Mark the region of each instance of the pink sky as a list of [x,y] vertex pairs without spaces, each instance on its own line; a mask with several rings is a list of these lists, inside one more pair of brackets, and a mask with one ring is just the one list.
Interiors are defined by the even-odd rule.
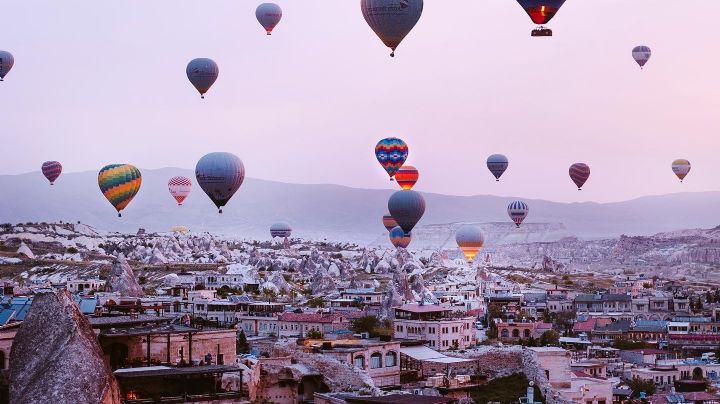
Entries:
[[[17,64],[0,87],[2,155],[0,174],[36,171],[44,160],[61,160],[67,172],[98,169],[107,163],[124,162],[143,168],[192,167],[205,152],[230,151],[244,159],[248,176],[294,183],[329,183],[378,188],[391,186],[372,153],[379,138],[398,135],[410,144],[410,162],[422,171],[416,190],[460,195],[491,194],[566,201],[617,201],[650,194],[719,190],[720,76],[717,72],[720,38],[716,20],[720,7],[718,0],[568,0],[550,25],[556,35],[551,38],[530,38],[531,21],[513,0],[426,0],[423,17],[392,59],[362,18],[358,0],[279,0],[285,16],[272,37],[267,37],[253,16],[257,3],[244,0],[203,2],[179,0],[127,1],[17,0],[3,4],[3,32],[0,48],[13,53]],[[220,65],[220,77],[203,102],[187,81],[184,66],[194,57],[211,57]],[[582,193],[578,193],[566,173],[570,163],[589,163],[593,173]],[[511,164],[501,183],[495,183],[484,162],[491,153],[505,153]],[[674,158],[688,158],[694,167],[683,185],[673,176],[669,165]],[[633,45],[650,45],[654,54],[642,73],[630,56]]]

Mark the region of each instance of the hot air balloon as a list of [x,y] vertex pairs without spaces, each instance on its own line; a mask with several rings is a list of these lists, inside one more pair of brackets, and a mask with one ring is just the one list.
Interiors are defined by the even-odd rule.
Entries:
[[646,46],[636,46],[632,51],[632,57],[643,70],[644,65],[647,63],[651,56],[651,49]]
[[175,233],[186,234],[191,230],[187,227],[185,226],[174,226],[171,228],[171,232]]
[[286,223],[282,222],[278,222],[273,224],[270,228],[270,233],[272,238],[281,237],[285,238],[290,237],[292,232],[292,228]]
[[61,174],[62,170],[62,166],[59,162],[55,161],[48,161],[43,164],[41,168],[43,175],[47,178],[50,183],[50,185],[54,185],[54,183]]
[[531,32],[531,36],[552,36],[552,30],[544,27],[542,25],[546,24],[553,18],[565,1],[566,0],[517,0],[518,2],[528,14],[534,23],[539,25],[541,25]]
[[482,247],[484,243],[484,237],[481,231],[478,227],[470,225],[462,225],[456,232],[456,242],[465,256],[468,263],[472,262],[474,258]]
[[395,178],[398,184],[402,189],[407,190],[411,190],[418,180],[419,176],[419,172],[414,166],[406,165],[401,167],[395,174]]
[[389,234],[389,238],[392,244],[397,248],[407,248],[411,241],[411,234],[406,234],[400,226],[397,226],[390,230]]
[[5,77],[14,65],[14,58],[12,54],[6,51],[0,51],[0,81],[3,81]]
[[170,194],[174,197],[180,207],[183,202],[191,191],[192,183],[190,179],[186,177],[181,176],[177,176],[172,178],[168,182],[168,186]]
[[385,228],[389,231],[398,226],[397,222],[395,220],[390,214],[386,214],[385,216],[384,214],[382,221]]
[[222,152],[214,152],[203,156],[198,162],[195,170],[197,182],[218,208],[220,213],[222,213],[222,209],[240,187],[243,182],[245,174],[245,169],[241,160],[236,156],[230,153]]
[[675,174],[680,180],[682,182],[691,169],[691,165],[689,161],[685,159],[678,159],[672,162],[672,170]]
[[508,205],[507,212],[510,217],[519,229],[521,224],[527,216],[529,212],[529,208],[527,204],[521,201],[514,201]]
[[407,144],[403,140],[393,137],[380,140],[375,147],[375,153],[378,161],[388,174],[391,180],[406,160],[409,152]]
[[387,47],[392,50],[390,56],[393,57],[396,49],[416,24],[420,18],[423,10],[423,0],[361,0],[361,10],[366,21],[371,28]]
[[417,223],[423,216],[425,209],[425,201],[421,194],[415,191],[409,190],[402,190],[394,193],[390,198],[388,202],[388,210],[397,223],[405,232],[409,234]]
[[277,4],[271,3],[263,3],[258,6],[256,10],[256,17],[258,21],[263,27],[266,31],[267,35],[271,35],[272,32],[275,27],[280,21],[282,17],[282,10]]
[[569,172],[570,177],[575,184],[578,188],[579,191],[590,176],[590,169],[588,165],[583,163],[575,163],[570,167]]
[[509,164],[507,157],[501,154],[494,154],[489,156],[487,160],[487,166],[489,170],[495,177],[497,182],[499,179],[507,169]]
[[142,182],[142,177],[140,171],[134,166],[127,164],[113,164],[105,166],[101,169],[98,175],[98,184],[101,191],[109,202],[114,206],[118,213],[118,217],[121,217],[121,211],[124,210],[138,192]]
[[192,85],[196,88],[203,99],[205,94],[215,82],[219,74],[219,69],[217,64],[212,59],[204,58],[197,58],[190,61],[187,66],[186,71],[187,76]]

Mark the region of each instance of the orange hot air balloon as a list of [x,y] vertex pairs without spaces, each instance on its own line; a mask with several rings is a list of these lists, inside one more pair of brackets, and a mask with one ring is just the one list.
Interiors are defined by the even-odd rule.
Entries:
[[407,190],[411,190],[418,180],[419,176],[419,171],[413,166],[408,165],[404,165],[399,169],[395,175],[395,179],[402,189]]

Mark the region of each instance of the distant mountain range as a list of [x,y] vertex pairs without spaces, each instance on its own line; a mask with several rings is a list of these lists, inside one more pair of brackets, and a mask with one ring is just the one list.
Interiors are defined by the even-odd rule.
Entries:
[[[194,180],[194,172],[186,169],[165,168],[154,170],[143,170],[143,183],[139,193],[120,218],[98,189],[96,172],[64,173],[54,186],[50,186],[39,172],[16,175],[0,175],[0,222],[80,221],[102,230],[128,232],[143,228],[149,231],[168,231],[173,225],[185,225],[193,231],[204,231],[241,237],[268,239],[270,224],[284,220],[294,228],[294,236],[312,239],[342,240],[369,243],[380,239],[384,231],[380,217],[387,212],[387,201],[393,190],[356,189],[337,185],[311,185],[291,184],[248,178],[221,215],[197,185],[182,207],[177,206],[167,189],[167,181],[171,176],[184,175]],[[650,196],[617,203],[562,203],[539,200],[524,200],[530,205],[530,214],[526,223],[547,224],[542,226],[527,226],[522,236],[512,236],[513,226],[506,214],[506,207],[514,198],[484,195],[466,197],[425,193],[427,208],[416,237],[431,233],[432,229],[450,229],[461,222],[494,223],[494,232],[509,240],[548,240],[569,235],[587,239],[631,235],[645,235],[681,229],[714,227],[720,223],[720,192],[702,192]],[[526,235],[533,231],[552,233]],[[496,230],[506,222],[507,230]]]

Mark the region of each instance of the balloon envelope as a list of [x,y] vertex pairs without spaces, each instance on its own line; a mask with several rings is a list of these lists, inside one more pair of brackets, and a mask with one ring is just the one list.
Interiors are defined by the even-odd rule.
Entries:
[[0,51],[0,81],[2,81],[14,65],[14,58],[12,54],[6,51]]
[[682,182],[687,175],[690,171],[691,165],[689,161],[685,159],[678,159],[672,162],[672,170],[675,174],[680,180]]
[[385,228],[389,231],[398,226],[397,222],[395,220],[390,214],[386,214],[385,216],[384,214],[382,221]]
[[530,17],[535,24],[547,24],[555,15],[559,11],[560,7],[564,4],[565,0],[517,0]]
[[273,224],[270,228],[270,233],[272,238],[278,237],[282,237],[286,238],[291,236],[292,229],[287,223],[281,222]]
[[646,46],[636,46],[632,51],[632,57],[641,68],[647,63],[651,56],[651,49]]
[[499,179],[506,170],[508,168],[509,162],[507,157],[501,154],[494,154],[489,156],[486,163],[489,170],[494,176],[497,182]]
[[190,231],[188,227],[184,226],[174,226],[171,228],[171,232],[177,233],[186,234]]
[[142,182],[142,177],[140,171],[134,166],[127,164],[113,164],[105,166],[101,169],[98,175],[98,184],[102,193],[110,203],[114,206],[118,213],[121,217],[121,211],[124,210],[138,192]]
[[510,217],[518,228],[524,220],[527,216],[529,212],[529,208],[527,204],[521,201],[514,201],[508,205],[507,212]]
[[423,9],[423,0],[361,0],[361,9],[366,22],[387,47],[392,50],[391,56],[394,56],[394,51],[417,23],[421,16]]
[[407,190],[411,190],[418,180],[419,176],[419,171],[413,166],[408,165],[404,165],[396,172],[395,177],[398,184],[402,189]]
[[280,21],[282,17],[282,10],[277,4],[271,3],[263,3],[258,6],[256,10],[256,17],[258,21],[263,27],[266,31],[267,35],[271,35],[272,32],[275,27]]
[[217,79],[219,74],[219,69],[217,64],[212,59],[204,58],[197,58],[190,61],[187,66],[186,71],[187,76],[192,85],[196,88],[201,95],[202,99],[204,96]]
[[579,191],[590,176],[590,169],[588,165],[583,163],[575,163],[570,167],[569,172],[570,177],[575,184],[578,188]]
[[376,157],[378,161],[388,174],[392,178],[397,172],[407,159],[409,152],[407,144],[401,139],[393,137],[380,140],[376,145],[375,150]]
[[50,185],[54,185],[54,183],[61,174],[62,170],[62,166],[59,162],[55,161],[48,161],[43,164],[41,168],[43,175],[47,178],[50,183]]
[[402,228],[397,226],[390,230],[389,234],[389,238],[392,244],[397,248],[407,248],[411,241],[411,234],[406,234]]
[[484,244],[484,237],[481,231],[478,227],[470,225],[462,225],[456,232],[456,241],[459,247],[465,256],[468,262],[472,262],[472,261]]
[[197,163],[195,172],[197,181],[199,185],[215,204],[219,208],[219,212],[222,213],[221,207],[225,206],[242,184],[244,180],[245,170],[243,163],[238,157],[230,153],[222,152],[214,152],[203,156]]
[[181,206],[183,202],[191,191],[192,187],[192,182],[189,178],[182,176],[177,176],[172,178],[168,182],[169,192],[177,202]]
[[414,227],[423,216],[425,209],[425,201],[420,193],[410,190],[402,190],[394,193],[390,198],[388,202],[388,210],[397,223],[406,233],[410,233]]

